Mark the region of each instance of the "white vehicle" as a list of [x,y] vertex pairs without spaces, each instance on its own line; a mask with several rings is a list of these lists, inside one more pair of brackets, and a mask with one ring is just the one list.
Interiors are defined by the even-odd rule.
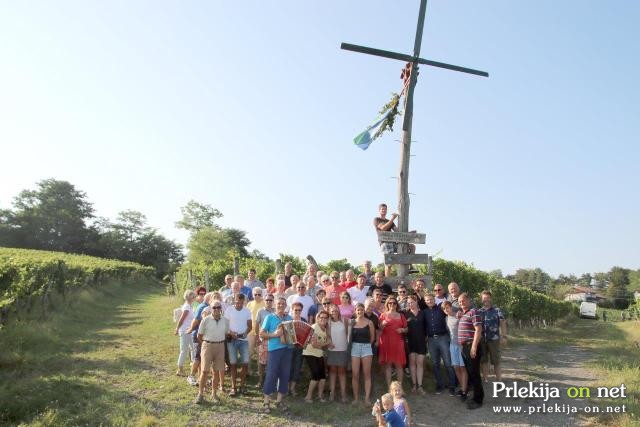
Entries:
[[592,302],[582,302],[580,306],[580,317],[583,318],[590,318],[595,319],[597,318],[596,311],[597,306],[596,303]]

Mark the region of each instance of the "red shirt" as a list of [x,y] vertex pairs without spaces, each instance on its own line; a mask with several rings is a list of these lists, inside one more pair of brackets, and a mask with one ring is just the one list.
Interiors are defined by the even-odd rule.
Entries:
[[332,285],[328,285],[330,286],[325,286],[324,289],[326,292],[326,297],[331,299],[332,304],[339,305],[341,304],[340,295],[341,293],[346,291],[346,287],[339,285],[336,286]]
[[347,281],[343,284],[346,289],[349,289],[355,286],[357,286],[357,281]]

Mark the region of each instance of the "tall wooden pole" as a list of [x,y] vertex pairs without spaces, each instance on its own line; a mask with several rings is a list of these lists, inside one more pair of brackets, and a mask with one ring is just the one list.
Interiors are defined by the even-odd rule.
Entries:
[[[409,232],[409,213],[410,201],[408,189],[409,168],[412,130],[413,100],[414,91],[417,80],[418,68],[418,61],[420,54],[421,45],[427,0],[421,0],[414,48],[414,54],[409,83],[405,100],[405,107],[401,146],[401,157],[399,177],[398,202],[398,229],[402,232]],[[407,275],[408,265],[399,264],[397,268],[398,272],[398,277],[404,277]],[[403,254],[408,253],[408,245],[401,242],[398,246],[398,253]]]

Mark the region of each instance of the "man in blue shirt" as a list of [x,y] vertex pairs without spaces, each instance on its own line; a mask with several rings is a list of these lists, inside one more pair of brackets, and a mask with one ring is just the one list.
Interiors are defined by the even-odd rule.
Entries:
[[444,388],[444,384],[440,368],[440,361],[442,358],[448,377],[449,394],[455,397],[455,388],[456,382],[455,373],[451,364],[450,347],[450,338],[447,327],[446,319],[446,315],[439,305],[436,305],[434,294],[427,294],[425,297],[425,302],[427,306],[424,310],[425,327],[425,331],[427,335],[427,343],[430,356],[434,366],[434,372],[436,380],[436,394],[441,394]]
[[506,321],[501,309],[493,306],[491,292],[485,289],[481,294],[482,302],[483,306],[480,311],[483,317],[483,338],[482,343],[483,349],[481,361],[481,369],[484,382],[488,382],[489,368],[489,362],[493,365],[496,381],[501,381],[501,357],[500,346],[506,344],[507,333],[506,328]]

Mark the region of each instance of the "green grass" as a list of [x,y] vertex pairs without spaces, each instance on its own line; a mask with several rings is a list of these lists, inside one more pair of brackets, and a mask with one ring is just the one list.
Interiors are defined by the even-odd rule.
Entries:
[[[163,295],[163,288],[153,284],[117,285],[84,291],[71,298],[70,305],[62,306],[62,301],[55,299],[56,311],[45,321],[32,320],[10,321],[0,332],[0,425],[74,426],[79,425],[217,425],[222,414],[241,416],[247,414],[259,420],[258,425],[282,425],[297,421],[318,424],[331,424],[336,420],[370,420],[369,408],[338,404],[305,404],[301,398],[290,399],[290,415],[285,417],[281,412],[260,416],[262,396],[258,389],[251,387],[249,397],[235,398],[224,397],[215,408],[209,403],[199,407],[193,404],[197,388],[188,386],[184,378],[175,376],[179,339],[173,335],[172,309],[180,305],[177,298]],[[299,392],[306,391],[307,380],[303,378]],[[258,380],[252,375],[248,381],[251,386]],[[376,395],[382,394],[381,384],[377,385]]]

